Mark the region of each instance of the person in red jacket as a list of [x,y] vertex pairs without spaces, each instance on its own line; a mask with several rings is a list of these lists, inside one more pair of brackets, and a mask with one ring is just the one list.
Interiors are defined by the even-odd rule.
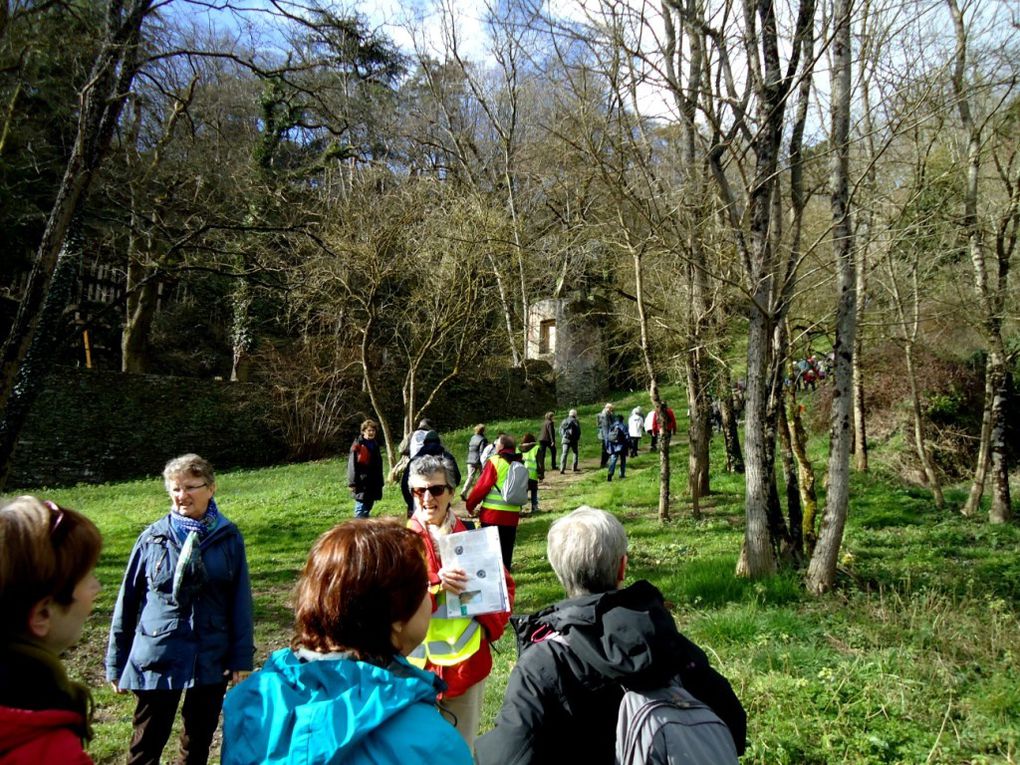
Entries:
[[446,690],[440,696],[440,710],[451,714],[453,723],[472,749],[478,729],[486,680],[492,669],[490,644],[499,639],[508,623],[514,599],[514,582],[508,571],[504,570],[509,598],[505,611],[465,617],[445,611],[446,593],[460,594],[469,580],[464,569],[443,566],[439,541],[443,536],[468,530],[464,522],[457,518],[450,506],[456,486],[450,461],[442,456],[426,455],[411,463],[408,480],[416,509],[407,525],[422,538],[425,548],[430,590],[435,598],[436,605],[425,640],[408,658],[413,663],[437,674],[446,684]]
[[497,453],[488,459],[484,464],[482,472],[466,501],[466,507],[469,514],[474,518],[476,508],[481,507],[477,514],[481,527],[494,526],[498,529],[504,565],[509,571],[512,567],[512,559],[521,512],[521,506],[512,506],[503,502],[500,496],[501,482],[505,477],[509,463],[522,461],[522,455],[516,452],[516,441],[512,436],[502,433],[496,443]]
[[[663,401],[662,406],[666,408],[665,431],[671,439],[676,432],[677,426],[675,415],[673,410]],[[652,416],[652,424],[651,429],[653,436],[653,443],[658,437],[661,430],[659,422],[659,409],[654,409]]]
[[46,762],[67,765],[92,765],[82,743],[91,738],[91,698],[87,687],[69,679],[60,660],[60,654],[77,642],[101,586],[93,573],[102,545],[100,533],[91,521],[79,513],[25,495],[0,508],[0,640],[0,761],[5,765],[38,765]]

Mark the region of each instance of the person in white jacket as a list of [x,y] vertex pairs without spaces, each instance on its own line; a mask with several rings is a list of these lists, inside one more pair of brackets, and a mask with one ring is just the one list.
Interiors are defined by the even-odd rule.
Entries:
[[628,423],[628,431],[630,442],[630,457],[636,457],[638,452],[638,447],[640,440],[644,433],[644,418],[641,407],[633,407]]
[[645,416],[643,425],[645,430],[651,434],[650,451],[655,451],[657,443],[656,435],[651,431],[655,416],[655,410],[653,407]]

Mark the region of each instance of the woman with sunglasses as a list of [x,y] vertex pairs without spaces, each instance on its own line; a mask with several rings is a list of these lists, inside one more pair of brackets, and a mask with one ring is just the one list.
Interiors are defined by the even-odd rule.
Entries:
[[405,658],[425,637],[433,604],[428,592],[421,542],[412,532],[390,519],[351,520],[324,533],[313,546],[295,592],[295,631],[290,647],[273,652],[261,670],[229,693],[224,707],[223,765],[261,765],[268,762],[310,764],[340,763],[468,765],[473,761],[467,745],[436,710],[436,696],[442,684],[436,676],[410,665]]
[[[469,578],[463,569],[443,567],[438,540],[444,535],[469,530],[450,508],[457,482],[451,462],[446,457],[427,455],[412,462],[409,469],[408,483],[414,504],[414,512],[407,525],[420,536],[425,546],[430,589],[437,601],[437,609],[431,620],[427,637],[411,656],[411,661],[432,671],[445,681],[447,687],[441,696],[441,707],[450,714],[455,725],[471,748],[477,733],[486,679],[492,670],[490,643],[499,639],[508,623],[514,596],[514,581],[504,568],[510,602],[505,612],[468,617],[448,615],[446,611],[446,592],[461,594]],[[449,647],[437,652],[440,645]]]
[[188,454],[168,462],[162,475],[172,503],[169,513],[142,531],[132,550],[114,611],[106,662],[106,676],[117,693],[132,691],[136,697],[129,764],[158,763],[171,731],[182,695],[183,726],[177,763],[206,764],[228,682],[238,682],[252,670],[254,653],[252,600],[244,542],[239,529],[220,513],[214,498],[216,486],[212,466],[198,455]]
[[77,642],[101,586],[93,573],[102,545],[100,533],[91,521],[79,513],[25,495],[0,508],[0,641],[0,761],[7,765],[34,765],[38,763],[91,764],[81,742],[91,739],[92,700],[87,687],[68,678],[59,655]]

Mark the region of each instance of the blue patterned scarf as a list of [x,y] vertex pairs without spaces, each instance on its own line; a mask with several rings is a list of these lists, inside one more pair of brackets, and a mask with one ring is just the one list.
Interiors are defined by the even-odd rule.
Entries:
[[182,544],[174,574],[172,593],[179,604],[186,606],[199,596],[207,580],[206,571],[202,559],[200,547],[202,540],[219,524],[220,514],[214,500],[211,497],[205,515],[200,519],[194,519],[171,512],[171,526]]
[[183,544],[190,532],[195,532],[202,541],[213,530],[218,526],[220,515],[214,499],[210,498],[205,515],[199,519],[193,519],[176,513],[172,506],[170,513],[170,522],[178,541]]

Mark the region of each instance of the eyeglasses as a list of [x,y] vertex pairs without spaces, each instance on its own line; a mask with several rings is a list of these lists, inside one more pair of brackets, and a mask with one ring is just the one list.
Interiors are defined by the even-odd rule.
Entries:
[[168,490],[170,494],[177,493],[183,493],[192,494],[200,489],[208,486],[208,482],[193,486],[187,486],[173,487]]
[[422,487],[414,487],[410,489],[411,493],[416,497],[420,499],[424,497],[427,492],[434,498],[442,496],[450,488],[444,484]]

